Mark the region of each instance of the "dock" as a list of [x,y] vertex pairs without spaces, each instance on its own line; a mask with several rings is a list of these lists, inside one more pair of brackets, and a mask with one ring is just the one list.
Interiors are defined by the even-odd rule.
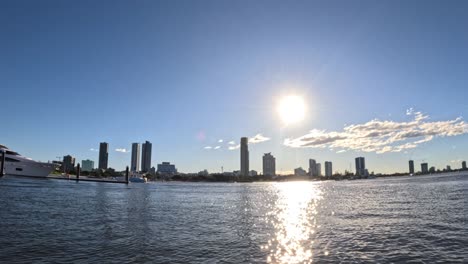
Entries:
[[[61,175],[50,175],[47,177],[44,178],[47,179],[65,180],[76,181],[80,181],[93,182],[112,183],[117,183],[128,184],[128,182],[124,180],[111,179],[107,178],[92,178],[84,176],[80,176],[78,177],[75,175],[70,175],[70,177]],[[123,177],[118,177],[121,178]]]

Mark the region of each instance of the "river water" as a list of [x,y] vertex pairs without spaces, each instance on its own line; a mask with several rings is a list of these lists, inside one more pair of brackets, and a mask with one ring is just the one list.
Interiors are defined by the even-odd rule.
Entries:
[[6,176],[0,179],[0,263],[56,262],[63,263],[308,263],[369,263],[408,262],[421,263],[454,262],[467,263],[468,257],[468,174],[456,174],[347,181],[262,183],[179,183],[115,184],[43,179],[35,179]]

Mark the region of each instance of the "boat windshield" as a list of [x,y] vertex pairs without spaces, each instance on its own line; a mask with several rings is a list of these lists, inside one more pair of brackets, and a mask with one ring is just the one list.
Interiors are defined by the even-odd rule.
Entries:
[[19,156],[20,155],[16,152],[7,150],[6,153],[6,154],[15,156]]

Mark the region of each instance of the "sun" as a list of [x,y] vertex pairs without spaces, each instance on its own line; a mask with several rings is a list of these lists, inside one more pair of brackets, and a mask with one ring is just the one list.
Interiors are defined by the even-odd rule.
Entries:
[[287,125],[297,123],[303,120],[305,116],[306,108],[304,100],[301,96],[294,95],[290,95],[282,98],[279,103],[278,108],[278,112],[283,123]]

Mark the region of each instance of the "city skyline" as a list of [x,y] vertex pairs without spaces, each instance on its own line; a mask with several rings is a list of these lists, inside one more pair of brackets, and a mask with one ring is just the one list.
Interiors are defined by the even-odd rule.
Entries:
[[[318,1],[236,3],[188,2],[185,7],[157,2],[107,4],[78,2],[65,6],[55,1],[44,1],[39,5],[24,5],[7,1],[0,12],[0,16],[5,22],[0,32],[9,41],[0,44],[0,69],[5,109],[15,109],[14,115],[3,115],[2,124],[8,128],[0,132],[2,144],[36,160],[48,161],[69,153],[78,160],[92,159],[98,162],[99,142],[109,142],[108,166],[120,170],[130,165],[132,142],[152,141],[155,150],[150,161],[153,165],[169,159],[183,172],[239,170],[239,138],[247,135],[249,140],[249,170],[262,171],[262,154],[272,152],[276,159],[276,170],[280,173],[292,172],[297,167],[309,168],[309,158],[333,162],[334,171],[344,171],[354,167],[354,157],[365,157],[369,171],[388,173],[408,171],[408,159],[418,164],[426,162],[437,168],[458,167],[461,160],[467,160],[468,130],[464,118],[468,114],[467,97],[468,38],[465,33],[468,17],[456,3],[364,1],[359,5],[337,4]],[[300,106],[293,124],[287,115],[291,102]],[[280,102],[286,97],[291,99],[287,105]],[[123,125],[127,120],[132,120],[131,126]]]

